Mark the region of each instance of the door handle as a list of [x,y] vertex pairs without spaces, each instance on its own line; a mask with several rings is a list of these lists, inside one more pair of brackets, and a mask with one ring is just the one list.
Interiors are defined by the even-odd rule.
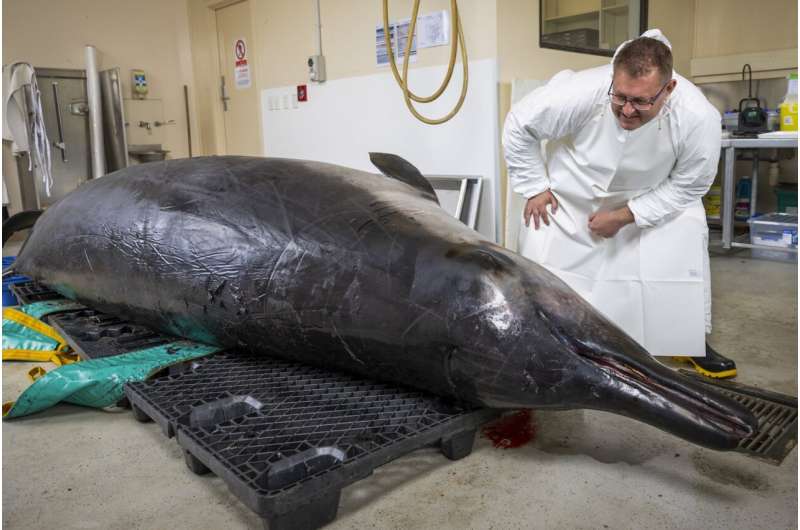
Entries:
[[225,76],[221,76],[221,98],[223,106],[223,111],[228,111],[228,106],[227,101],[231,98],[227,96],[226,91],[225,80]]
[[52,86],[54,99],[54,103],[57,121],[57,126],[59,138],[59,142],[53,142],[53,145],[61,151],[62,162],[67,162],[67,154],[66,145],[64,141],[63,129],[63,125],[60,104],[58,90],[58,83],[53,81]]

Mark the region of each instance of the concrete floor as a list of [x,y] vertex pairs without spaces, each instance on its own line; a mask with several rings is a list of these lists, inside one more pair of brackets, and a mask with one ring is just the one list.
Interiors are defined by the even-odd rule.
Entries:
[[[535,413],[536,439],[519,449],[494,449],[487,439],[479,438],[472,456],[451,463],[433,449],[422,450],[380,468],[372,476],[343,490],[338,519],[329,528],[548,528],[701,528],[708,529],[797,528],[797,449],[778,468],[740,455],[705,450],[633,420],[598,412],[572,411]],[[138,424],[127,411],[102,412],[63,405],[32,417],[3,424],[3,524],[5,528],[195,529],[260,528],[260,520],[237,500],[218,477],[193,475],[185,466],[177,443],[164,437],[154,424]],[[712,257],[714,331],[711,344],[738,361],[741,381],[797,396],[797,266],[742,257]],[[27,363],[3,363],[3,401],[13,399],[26,385]]]

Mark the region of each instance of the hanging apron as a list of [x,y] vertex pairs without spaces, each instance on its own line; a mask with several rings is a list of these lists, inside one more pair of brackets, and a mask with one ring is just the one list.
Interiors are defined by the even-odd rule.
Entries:
[[595,236],[588,230],[588,219],[594,212],[619,209],[629,200],[654,188],[668,177],[677,159],[670,132],[669,115],[666,105],[661,115],[635,130],[628,131],[621,128],[608,104],[599,105],[592,119],[573,137],[548,143],[547,165],[552,191],[559,203],[557,213],[550,217],[550,226],[542,225],[539,230],[521,225],[518,248],[524,256],[544,266],[562,279],[596,308],[641,344],[653,355],[705,355],[707,297],[704,279],[708,277],[707,228],[704,210],[700,201],[656,227],[642,229],[633,224],[626,225],[612,239]]

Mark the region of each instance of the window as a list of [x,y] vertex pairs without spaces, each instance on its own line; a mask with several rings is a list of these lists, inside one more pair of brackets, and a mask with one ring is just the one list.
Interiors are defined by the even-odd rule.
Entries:
[[637,37],[647,28],[647,0],[540,0],[540,47],[559,49],[592,54],[612,56],[617,46],[626,40]]

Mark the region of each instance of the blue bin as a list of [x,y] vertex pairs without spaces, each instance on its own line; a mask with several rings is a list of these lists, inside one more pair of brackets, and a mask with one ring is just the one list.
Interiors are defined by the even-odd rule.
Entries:
[[[2,306],[4,307],[15,306],[19,304],[15,296],[10,290],[10,286],[14,284],[29,281],[29,277],[18,275],[15,275],[3,278],[2,295]],[[3,270],[15,261],[15,256],[2,257]]]

